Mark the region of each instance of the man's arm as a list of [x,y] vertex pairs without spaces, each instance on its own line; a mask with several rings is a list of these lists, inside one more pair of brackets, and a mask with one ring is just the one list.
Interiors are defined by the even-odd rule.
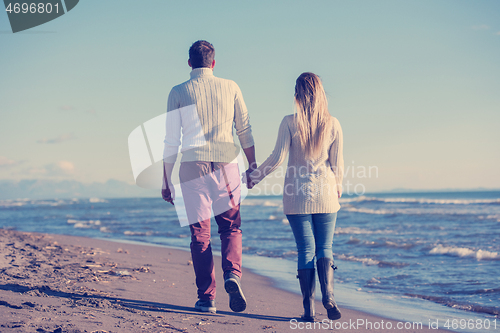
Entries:
[[180,144],[181,144],[181,123],[179,109],[178,111],[179,105],[178,96],[176,92],[172,89],[169,95],[167,103],[166,126],[166,133],[164,143],[165,143],[163,157],[163,173],[162,196],[164,200],[173,204],[173,200],[175,199],[175,190],[171,178],[172,172],[177,156]]
[[255,148],[254,146],[250,146],[252,147],[244,148],[243,150],[247,159],[249,166],[249,171],[251,168],[252,172],[257,166],[256,160],[255,157]]
[[235,89],[235,115],[234,122],[236,130],[239,140],[244,152],[248,162],[249,168],[246,172],[246,182],[248,189],[253,187],[249,180],[248,176],[253,170],[257,168],[257,164],[255,158],[255,151],[254,142],[251,130],[251,127],[247,110],[240,90],[236,83],[234,83]]
[[246,106],[244,102],[243,97],[239,88],[233,81],[235,93],[234,106],[234,124],[236,131],[240,144],[243,149],[251,148],[254,144],[250,122],[250,120]]

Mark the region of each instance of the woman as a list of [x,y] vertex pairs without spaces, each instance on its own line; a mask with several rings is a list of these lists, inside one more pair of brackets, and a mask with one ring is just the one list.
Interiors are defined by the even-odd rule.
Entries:
[[301,319],[314,322],[315,266],[315,258],[321,288],[323,305],[327,310],[328,318],[332,320],[340,319],[341,315],[334,299],[333,290],[333,274],[335,269],[332,252],[332,245],[337,212],[340,208],[339,202],[342,192],[341,187],[343,175],[343,141],[341,127],[337,119],[331,116],[328,111],[326,95],[319,77],[312,73],[302,73],[296,81],[295,92],[296,111],[294,115],[285,116],[281,123],[275,149],[263,164],[249,175],[248,186],[252,187],[282,164],[289,152],[289,158],[283,193],[283,207],[296,240],[298,255],[298,277],[303,297],[304,314]]

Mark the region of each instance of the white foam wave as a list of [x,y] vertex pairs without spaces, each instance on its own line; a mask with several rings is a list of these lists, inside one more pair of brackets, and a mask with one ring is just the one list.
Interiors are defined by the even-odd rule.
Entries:
[[153,233],[152,231],[144,232],[140,232],[127,230],[122,234],[132,236],[149,236],[153,235]]
[[415,246],[417,244],[411,243],[400,243],[389,241],[380,242],[364,240],[364,241],[361,240],[352,236],[351,235],[349,241],[347,241],[347,244],[359,244],[364,246],[373,247],[385,247],[394,248],[409,249]]
[[500,204],[500,198],[492,199],[440,199],[418,198],[405,198],[401,197],[385,198],[372,197],[362,196],[352,198],[343,198],[339,200],[341,204],[342,203],[372,201],[390,203],[408,203],[429,204],[458,205],[481,204]]
[[68,219],[67,222],[69,224],[73,224],[74,229],[75,228],[79,228],[86,229],[91,228],[95,226],[99,226],[101,225],[101,221],[99,220],[87,220],[89,221],[82,220]]
[[93,197],[94,198],[89,198],[89,202],[92,203],[105,203],[109,202],[107,200]]
[[334,230],[336,234],[385,234],[392,233],[395,231],[389,230],[378,230],[374,231],[365,229],[363,229],[356,227],[347,227],[341,228],[343,227],[338,227]]
[[137,209],[135,210],[131,210],[127,212],[130,214],[135,214],[142,213],[145,211],[142,209]]
[[266,200],[263,204],[263,206],[270,207],[277,207],[281,206],[281,202],[272,201]]
[[100,227],[100,232],[105,233],[111,233],[112,231],[107,227]]
[[337,259],[351,261],[360,262],[366,265],[377,265],[381,262],[380,261],[369,258],[360,258],[353,256],[347,256],[343,254],[336,256]]
[[461,247],[445,246],[438,244],[437,246],[430,250],[429,254],[446,254],[461,257],[468,257],[475,258],[478,260],[500,260],[500,256],[498,252],[492,252],[479,249],[480,250],[474,250],[469,248]]
[[500,215],[486,215],[488,216],[476,215],[478,214],[485,213],[483,209],[479,210],[477,209],[450,207],[449,205],[447,208],[436,206],[432,209],[418,206],[411,208],[389,209],[375,209],[360,207],[362,208],[355,207],[348,204],[343,204],[343,211],[358,213],[376,215],[456,215],[454,216],[463,215],[475,215],[479,219],[493,219],[500,222]]
[[277,199],[275,200],[257,199],[247,198],[241,202],[240,205],[243,206],[255,206],[274,207],[281,207],[282,205],[282,201]]
[[375,259],[369,258],[363,258],[341,254],[334,257],[337,259],[356,262],[361,262],[363,265],[374,266],[376,265],[382,268],[384,267],[401,268],[409,265],[408,263],[400,262],[396,262],[380,261]]
[[26,205],[26,201],[8,200],[0,200],[0,207],[6,207],[4,208],[13,207],[18,207]]
[[490,215],[486,216],[486,219],[492,219],[498,221],[496,222],[500,222],[500,214],[496,215]]
[[391,210],[382,209],[378,210],[366,208],[358,208],[350,206],[351,207],[344,207],[344,210],[351,212],[355,212],[368,214],[383,215],[390,215],[395,214],[395,211]]
[[260,204],[256,202],[248,199],[247,200],[243,200],[240,204],[240,206],[256,206]]
[[84,229],[91,228],[92,226],[88,224],[79,222],[74,224],[74,228],[80,228]]
[[64,205],[68,203],[67,202],[63,200],[52,201],[48,200],[34,200],[30,202],[30,204],[37,205],[56,206]]

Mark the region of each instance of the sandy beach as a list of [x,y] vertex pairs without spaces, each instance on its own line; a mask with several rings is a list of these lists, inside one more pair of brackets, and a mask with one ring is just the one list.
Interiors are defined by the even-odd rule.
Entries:
[[279,332],[308,331],[391,332],[446,332],[442,330],[431,329],[391,320],[349,309],[342,308],[342,319],[330,323],[320,302],[316,304],[318,322],[315,326],[295,321],[301,313],[301,298],[297,295],[274,287],[271,280],[245,270],[242,282],[248,303],[247,311],[236,314],[229,309],[227,295],[222,287],[220,258],[216,257],[216,275],[218,279],[217,314],[207,314],[198,312],[193,308],[196,298],[194,275],[189,252],[162,247],[121,243],[81,237],[20,232],[0,228],[0,332]]

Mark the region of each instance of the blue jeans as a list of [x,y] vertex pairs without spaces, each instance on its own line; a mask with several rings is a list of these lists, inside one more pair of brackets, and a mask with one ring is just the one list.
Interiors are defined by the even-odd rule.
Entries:
[[298,269],[315,269],[314,258],[318,259],[326,257],[333,260],[332,247],[334,233],[337,215],[337,213],[326,213],[322,214],[296,214],[286,215],[293,232],[297,246],[298,256]]

